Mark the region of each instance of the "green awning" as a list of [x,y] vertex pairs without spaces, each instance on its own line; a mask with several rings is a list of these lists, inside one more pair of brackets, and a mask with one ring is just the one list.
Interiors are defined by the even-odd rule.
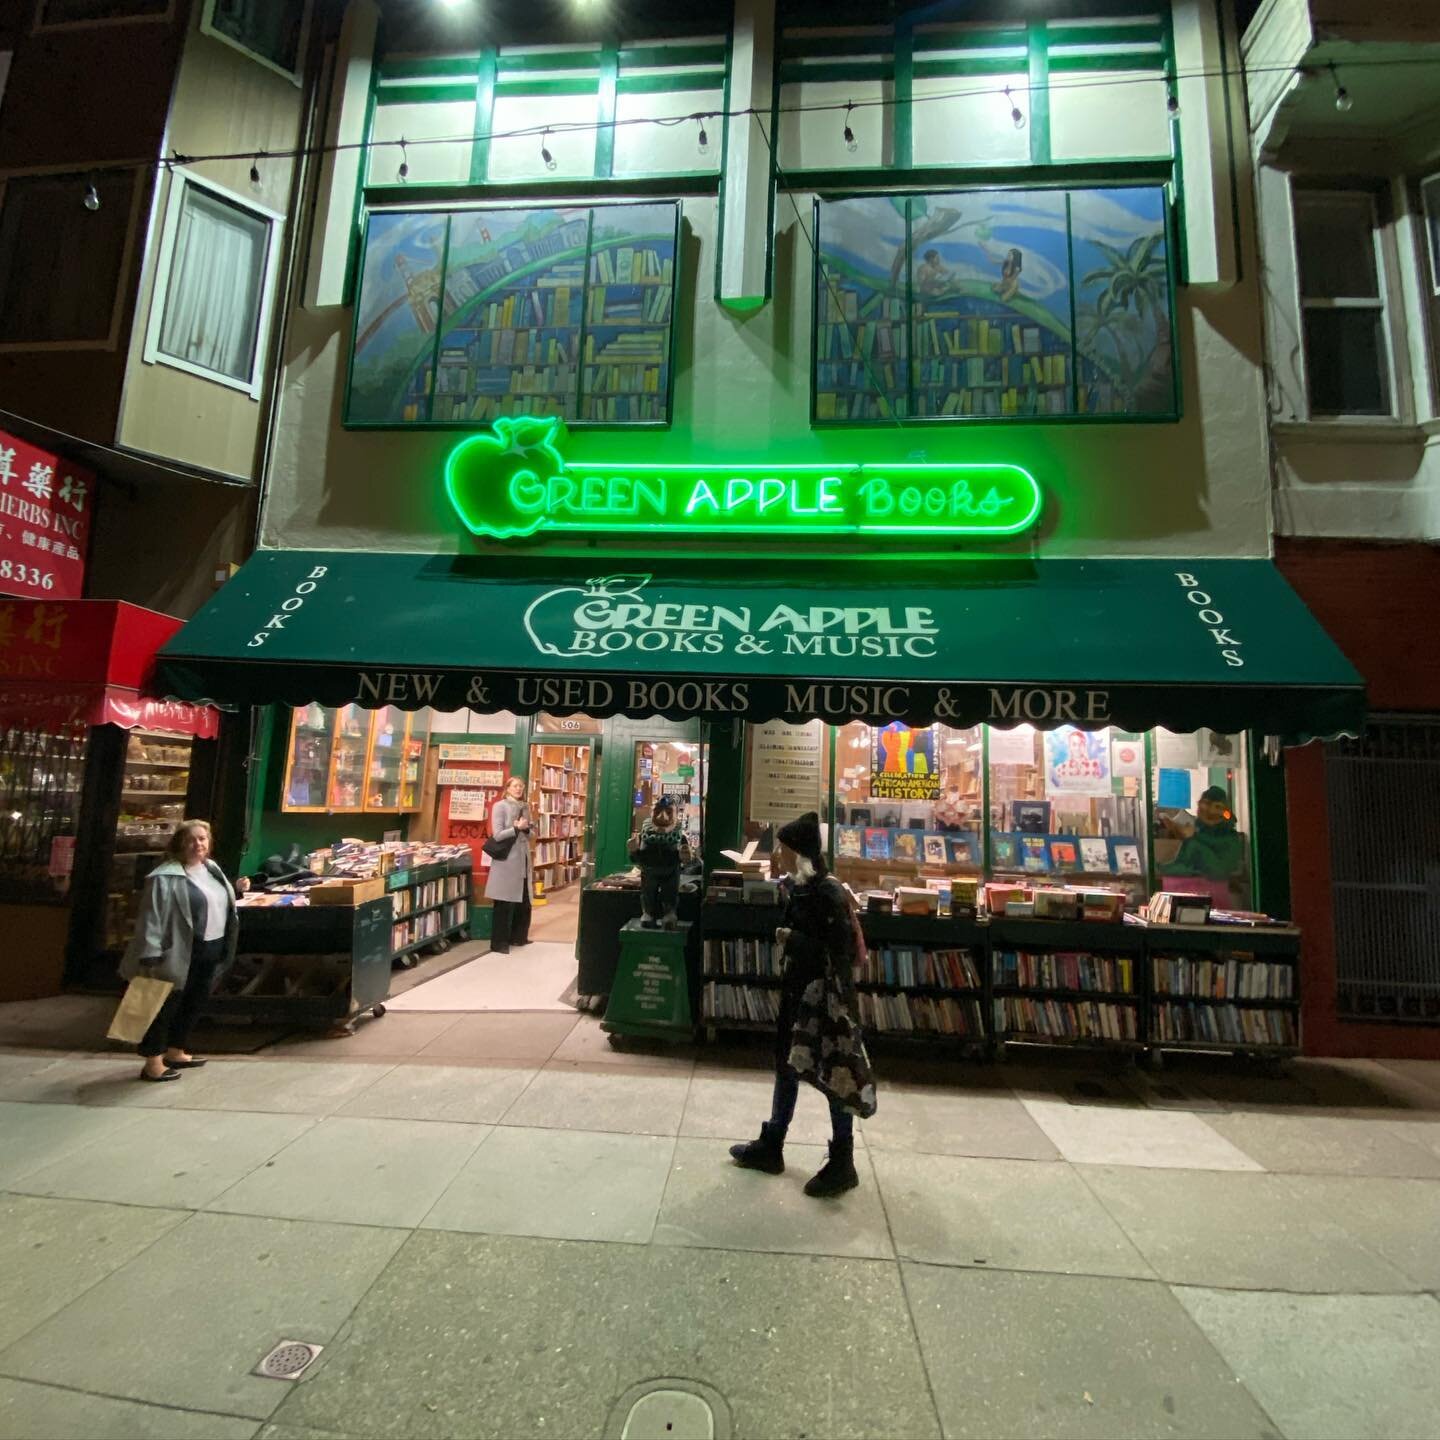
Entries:
[[978,723],[1251,730],[1295,739],[1358,732],[1364,721],[1363,682],[1270,562],[1261,560],[984,560],[941,565],[860,563],[764,568],[764,562],[674,562],[624,575],[578,560],[353,552],[261,551],[162,649],[156,683],[168,697],[229,705],[309,703],[644,716]]

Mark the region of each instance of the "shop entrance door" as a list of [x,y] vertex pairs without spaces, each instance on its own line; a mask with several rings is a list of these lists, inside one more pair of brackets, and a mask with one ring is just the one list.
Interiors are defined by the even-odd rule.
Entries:
[[577,935],[581,890],[593,871],[594,847],[595,783],[599,767],[599,735],[583,733],[592,726],[598,732],[600,724],[585,717],[546,717],[539,719],[530,749],[528,798],[532,824],[532,848],[536,890],[531,934],[536,939],[572,943]]

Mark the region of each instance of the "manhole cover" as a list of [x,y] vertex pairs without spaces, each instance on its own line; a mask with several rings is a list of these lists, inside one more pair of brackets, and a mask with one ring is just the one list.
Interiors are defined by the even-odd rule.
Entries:
[[262,1377],[283,1380],[296,1380],[316,1359],[324,1347],[303,1342],[286,1340],[281,1342],[263,1357],[252,1373]]
[[614,1406],[606,1432],[607,1440],[728,1440],[732,1433],[728,1408],[717,1391],[702,1383],[684,1379],[664,1378],[641,1383],[630,1388]]

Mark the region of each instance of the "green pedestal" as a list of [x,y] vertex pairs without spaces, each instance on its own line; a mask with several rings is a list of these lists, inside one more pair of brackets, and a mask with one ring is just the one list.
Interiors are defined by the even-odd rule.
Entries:
[[637,919],[627,922],[620,931],[620,956],[602,1028],[614,1034],[671,1038],[688,1037],[693,1032],[692,1011],[686,955],[690,924],[682,922],[674,931],[643,928]]

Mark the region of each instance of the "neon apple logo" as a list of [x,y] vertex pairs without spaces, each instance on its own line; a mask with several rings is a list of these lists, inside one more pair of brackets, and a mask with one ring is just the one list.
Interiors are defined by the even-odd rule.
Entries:
[[784,536],[873,534],[1002,538],[1021,534],[1037,521],[1041,507],[1040,487],[1027,469],[1008,463],[905,463],[892,465],[632,464],[566,461],[561,452],[565,429],[559,419],[525,417],[496,419],[490,432],[467,437],[452,450],[445,465],[445,490],[462,523],[475,535],[501,539],[521,538],[545,531],[737,534]]

